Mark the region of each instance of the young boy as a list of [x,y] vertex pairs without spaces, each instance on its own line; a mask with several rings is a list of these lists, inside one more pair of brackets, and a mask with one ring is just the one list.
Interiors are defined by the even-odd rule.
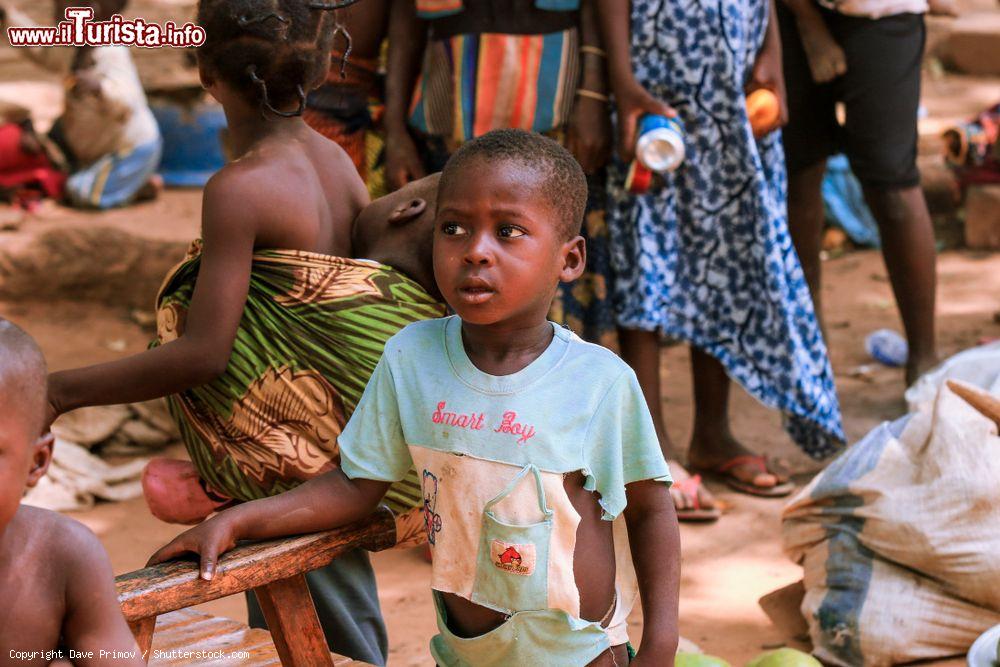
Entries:
[[[65,187],[67,200],[71,206],[104,209],[127,204],[139,198],[155,198],[162,184],[155,172],[161,155],[162,140],[128,48],[123,46],[79,47],[20,47],[19,51],[42,67],[66,75],[64,111],[51,130],[50,137],[66,154],[71,173]],[[65,11],[68,7],[88,7],[94,10],[93,21],[106,21],[124,9],[127,0],[54,0],[53,19],[56,23],[66,20]],[[31,19],[7,6],[2,27],[33,27]]]
[[45,363],[39,348],[25,332],[6,320],[0,319],[0,594],[5,610],[0,616],[0,655],[19,664],[42,665],[65,658],[77,665],[144,665],[142,657],[118,606],[110,563],[99,541],[86,527],[56,513],[19,504],[24,490],[35,485],[51,461],[53,436],[40,437],[45,407]]
[[218,556],[239,541],[322,530],[359,520],[371,512],[393,482],[415,465],[422,479],[425,524],[433,551],[432,583],[440,633],[430,644],[438,665],[621,665],[627,663],[625,618],[633,599],[628,593],[627,556],[617,558],[611,520],[624,513],[644,609],[644,634],[635,665],[668,665],[676,651],[679,556],[676,516],[668,492],[669,473],[634,373],[613,354],[549,323],[545,317],[559,282],[576,279],[585,264],[583,240],[578,234],[586,201],[586,177],[571,155],[552,140],[527,132],[502,129],[468,142],[453,155],[441,177],[433,253],[439,291],[457,315],[410,325],[390,340],[358,407],[339,439],[342,468],[314,479],[289,492],[229,509],[175,539],[151,557],[155,563],[189,552],[200,553],[202,577],[211,579]]

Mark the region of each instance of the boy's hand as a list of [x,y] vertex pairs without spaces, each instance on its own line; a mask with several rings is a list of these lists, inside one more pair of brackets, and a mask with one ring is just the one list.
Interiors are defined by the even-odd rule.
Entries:
[[405,128],[387,131],[385,146],[386,154],[385,175],[390,191],[394,191],[413,181],[420,179],[426,175],[418,150],[413,139]]
[[619,142],[618,151],[623,161],[630,162],[634,157],[634,153],[638,123],[641,116],[648,114],[660,115],[673,118],[677,115],[675,110],[665,103],[657,99],[636,81],[616,92],[616,100],[618,115]]
[[593,174],[606,164],[610,153],[611,137],[610,117],[606,102],[581,96],[577,98],[569,123],[567,134],[567,147],[580,164],[586,174]]
[[214,576],[219,555],[233,549],[238,538],[234,510],[239,508],[233,508],[208,519],[199,525],[184,532],[153,554],[147,562],[147,566],[158,564],[176,558],[185,553],[194,553],[200,555],[200,577],[209,582]]

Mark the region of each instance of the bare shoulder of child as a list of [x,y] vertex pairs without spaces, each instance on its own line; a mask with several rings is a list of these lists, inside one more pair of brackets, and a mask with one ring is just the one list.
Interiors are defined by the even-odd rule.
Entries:
[[118,605],[110,560],[96,537],[81,524],[56,513],[20,504],[22,493],[44,476],[52,456],[52,436],[39,437],[45,409],[45,362],[33,339],[11,323],[0,319],[0,458],[5,462],[0,468],[0,597],[7,608],[0,626],[0,645],[18,663],[44,665],[61,658],[69,659],[76,665],[140,665],[145,664]]

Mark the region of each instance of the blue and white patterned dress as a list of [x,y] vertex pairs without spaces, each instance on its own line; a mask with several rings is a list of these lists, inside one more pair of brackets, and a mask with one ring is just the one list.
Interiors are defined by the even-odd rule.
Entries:
[[785,168],[779,132],[755,142],[748,122],[743,91],[766,31],[768,11],[767,0],[633,0],[631,6],[632,63],[638,82],[677,110],[685,129],[686,160],[679,170],[666,176],[665,185],[637,197],[624,190],[625,165],[613,164],[609,181],[608,225],[611,234],[615,313],[620,327],[662,332],[686,340],[720,360],[731,376],[765,404],[782,410],[789,433],[808,455],[820,459],[837,451],[844,439],[832,373],[807,286],[787,228]]

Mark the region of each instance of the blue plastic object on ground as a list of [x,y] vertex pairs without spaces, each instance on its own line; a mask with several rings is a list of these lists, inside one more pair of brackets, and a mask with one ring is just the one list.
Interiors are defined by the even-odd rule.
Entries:
[[878,362],[891,367],[902,367],[908,360],[908,348],[907,341],[898,333],[889,329],[879,329],[867,336],[865,340],[865,348],[869,355]]
[[163,140],[163,152],[158,171],[164,179],[165,185],[176,187],[201,187],[226,162],[222,148],[220,132],[227,127],[224,112],[219,104],[203,102],[190,106],[164,101],[151,101],[151,109],[160,129]]
[[865,201],[860,183],[851,171],[847,157],[843,155],[837,155],[828,159],[826,172],[821,187],[826,219],[830,223],[843,228],[852,241],[859,245],[880,248],[880,239],[877,224]]

